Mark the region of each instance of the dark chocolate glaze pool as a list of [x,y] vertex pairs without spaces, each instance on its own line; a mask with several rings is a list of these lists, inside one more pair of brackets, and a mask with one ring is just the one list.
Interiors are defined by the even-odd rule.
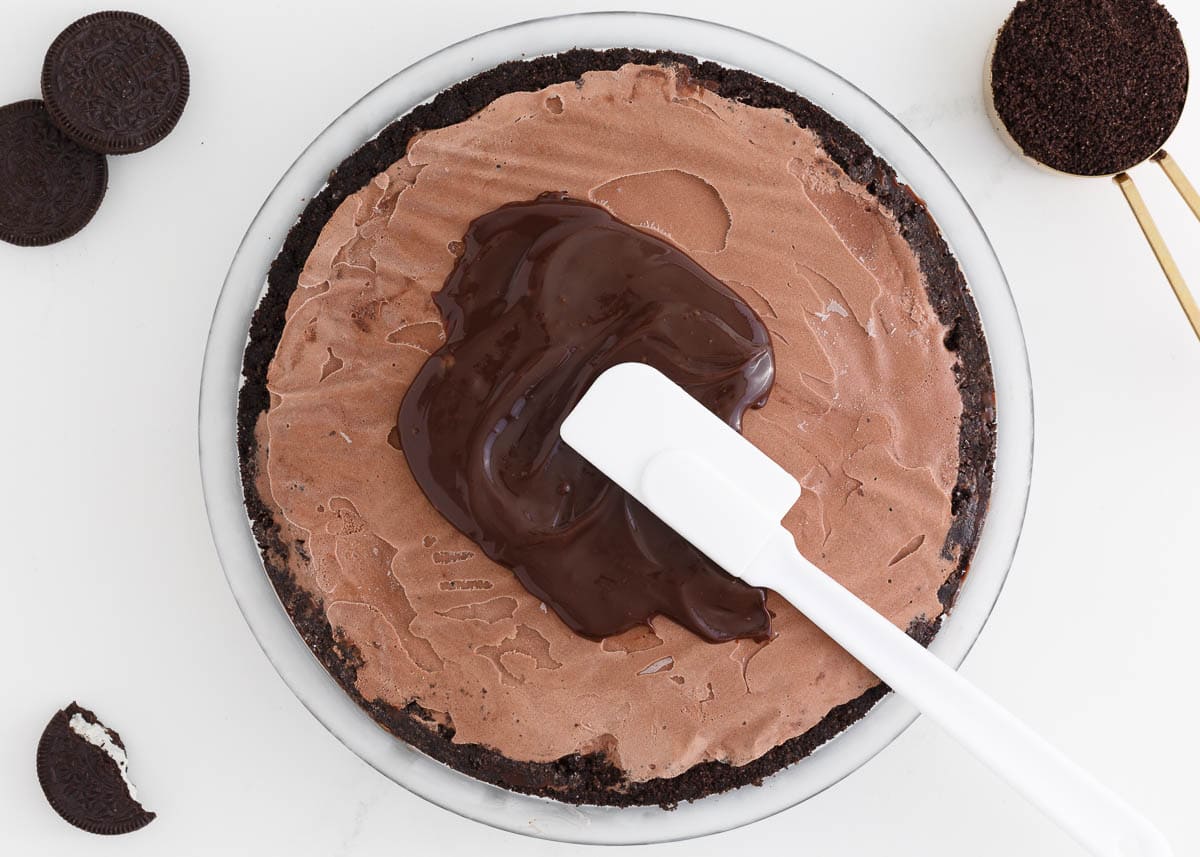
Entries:
[[674,245],[617,220],[601,207],[549,193],[535,201],[507,205],[474,220],[464,238],[464,252],[435,300],[445,322],[446,342],[424,365],[407,391],[399,412],[398,431],[413,476],[433,505],[493,560],[511,569],[522,583],[579,634],[595,638],[616,634],[663,614],[711,641],[770,635],[764,592],[726,574],[560,440],[559,426],[595,378],[611,365],[638,360],[659,369],[736,429],[747,408],[765,405],[775,375],[768,330],[748,304]]

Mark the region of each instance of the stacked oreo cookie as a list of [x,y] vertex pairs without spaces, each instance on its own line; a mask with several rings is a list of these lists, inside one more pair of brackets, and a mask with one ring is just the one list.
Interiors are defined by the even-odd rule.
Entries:
[[178,122],[188,98],[189,77],[186,59],[176,40],[156,22],[135,13],[104,10],[80,19],[61,32],[48,49],[41,76],[42,100],[30,99],[0,107],[0,240],[23,246],[38,246],[58,242],[78,232],[96,214],[107,187],[106,156],[142,151],[164,138]]

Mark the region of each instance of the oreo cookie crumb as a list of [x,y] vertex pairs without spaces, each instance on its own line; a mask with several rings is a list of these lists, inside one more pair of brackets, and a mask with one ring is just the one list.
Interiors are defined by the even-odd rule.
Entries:
[[1015,142],[1026,155],[1054,169],[1078,175],[1107,175],[1124,171],[1156,154],[1176,126],[1185,102],[1189,79],[1186,51],[1176,21],[1157,0],[1021,0],[1000,31],[991,62],[991,95],[996,113]]
[[43,732],[37,749],[37,775],[43,791],[52,808],[69,823],[93,834],[110,835],[130,833],[147,825],[156,817],[155,813],[145,810],[136,798],[136,791],[128,779],[124,745],[118,733],[105,727],[92,712],[73,703],[53,716]]
[[[803,758],[861,718],[889,691],[882,683],[830,711],[817,725],[741,767],[718,761],[703,762],[674,777],[634,782],[603,753],[571,754],[551,762],[518,762],[482,744],[455,743],[455,731],[415,702],[402,707],[363,697],[355,682],[365,659],[343,631],[330,625],[323,603],[296,581],[288,559],[305,553],[305,547],[285,537],[257,486],[260,462],[256,423],[271,405],[265,377],[284,327],[286,307],[319,234],[340,203],[402,157],[414,134],[460,123],[502,95],[580,79],[587,70],[614,70],[628,63],[679,65],[721,96],[757,107],[782,109],[817,136],[830,156],[853,180],[864,185],[895,218],[918,259],[930,301],[941,323],[956,334],[946,346],[958,356],[955,371],[963,403],[957,484],[961,498],[941,554],[955,568],[938,594],[944,607],[950,608],[974,553],[990,496],[996,436],[994,382],[980,319],[960,268],[923,202],[855,132],[806,99],[750,73],[674,52],[618,48],[600,51],[580,49],[529,60],[507,62],[454,85],[384,128],[379,135],[346,157],[304,209],[268,271],[268,288],[252,318],[238,406],[238,448],[246,508],[271,582],[305,643],[348,695],[386,729],[429,756],[475,778],[515,791],[572,803],[615,806],[658,805],[666,808],[748,784],[761,784],[768,776]],[[933,638],[940,619],[914,622],[908,633],[926,646]]]
[[189,92],[189,73],[185,56],[175,39],[155,21],[136,13],[104,10],[74,21],[52,42],[44,60],[41,83],[43,96],[52,119],[65,133],[80,144],[106,154],[125,154],[143,150],[162,140],[174,127],[182,114]]
[[0,240],[22,246],[40,246],[55,243],[73,235],[89,222],[98,209],[106,191],[108,175],[105,156],[80,146],[62,133],[51,120],[42,101],[27,100],[0,107]]

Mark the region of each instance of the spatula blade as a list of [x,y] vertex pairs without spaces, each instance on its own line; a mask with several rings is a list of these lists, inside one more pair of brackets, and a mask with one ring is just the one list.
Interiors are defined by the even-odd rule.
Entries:
[[644,492],[643,475],[652,461],[666,451],[683,451],[706,463],[705,471],[720,477],[718,491],[729,485],[737,486],[739,493],[758,506],[757,511],[777,524],[800,496],[801,486],[788,472],[659,371],[642,363],[621,363],[600,375],[561,426],[563,440],[651,510],[655,511]]

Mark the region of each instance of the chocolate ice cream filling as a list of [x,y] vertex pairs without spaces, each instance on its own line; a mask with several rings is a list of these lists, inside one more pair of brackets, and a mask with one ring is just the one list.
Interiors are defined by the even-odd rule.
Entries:
[[549,605],[576,632],[595,639],[621,633],[662,613],[712,642],[767,635],[771,626],[763,592],[727,574],[559,439],[560,424],[600,372],[621,362],[644,362],[662,371],[735,429],[747,408],[764,406],[775,375],[769,333],[758,315],[736,294],[671,243],[623,223],[600,206],[547,193],[534,201],[506,205],[473,221],[463,241],[464,253],[434,301],[442,316],[447,340],[422,367],[403,399],[398,420],[400,438],[413,476],[435,508],[494,560],[512,569],[525,588]]
[[952,535],[963,407],[954,367],[960,355],[943,344],[957,336],[936,316],[918,260],[893,213],[832,161],[817,136],[784,110],[753,107],[696,86],[670,67],[631,64],[526,92],[508,92],[462,122],[415,135],[391,165],[339,202],[303,263],[266,376],[271,405],[257,421],[256,488],[293,551],[287,566],[357,661],[354,684],[363,699],[404,709],[414,703],[452,731],[455,745],[483,744],[512,760],[550,763],[574,753],[602,752],[631,782],[670,778],[711,759],[743,766],[816,725],[879,681],[789,604],[768,591],[772,638],[711,643],[665,615],[599,642],[577,633],[433,507],[412,475],[397,430],[397,413],[411,383],[447,338],[435,299],[458,263],[472,221],[552,188],[601,206],[618,219],[677,246],[757,312],[770,331],[775,374],[768,403],[743,415],[742,433],[800,480],[805,492],[784,521],[805,555],[901,628],[943,612],[938,592],[957,567],[961,544]]

